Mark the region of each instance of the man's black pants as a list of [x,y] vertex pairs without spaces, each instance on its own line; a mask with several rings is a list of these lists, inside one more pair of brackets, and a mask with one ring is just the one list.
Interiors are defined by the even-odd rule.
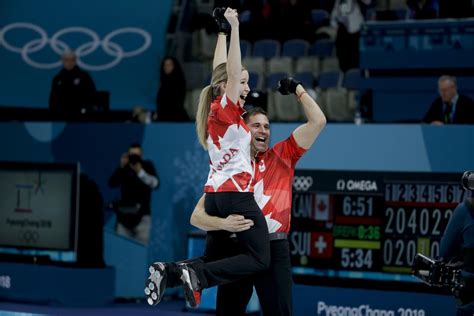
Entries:
[[264,316],[273,316],[292,315],[292,281],[290,257],[289,246],[289,242],[286,240],[275,240],[270,242],[271,248],[271,261],[269,269],[247,278],[230,284],[220,285],[218,288],[216,307],[216,315],[221,316],[240,316],[245,315],[246,307],[251,297],[254,285],[261,305]]

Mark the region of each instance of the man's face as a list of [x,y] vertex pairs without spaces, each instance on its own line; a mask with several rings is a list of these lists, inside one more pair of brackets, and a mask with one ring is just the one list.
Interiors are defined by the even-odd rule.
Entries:
[[251,145],[252,155],[254,155],[258,152],[263,152],[267,151],[269,147],[270,127],[269,121],[266,115],[258,113],[250,117],[246,122],[251,132]]
[[74,68],[76,64],[76,60],[75,56],[68,54],[67,54],[62,57],[62,61],[65,69],[68,70],[70,70]]
[[141,157],[142,157],[142,152],[141,148],[137,147],[131,147],[133,148],[129,148],[128,153],[130,155],[137,155]]
[[164,73],[168,75],[172,73],[174,69],[174,63],[172,59],[166,59],[163,64],[163,69]]
[[441,98],[444,103],[450,103],[454,97],[457,93],[456,85],[451,81],[449,80],[444,80],[440,82],[439,81],[438,87],[439,93]]

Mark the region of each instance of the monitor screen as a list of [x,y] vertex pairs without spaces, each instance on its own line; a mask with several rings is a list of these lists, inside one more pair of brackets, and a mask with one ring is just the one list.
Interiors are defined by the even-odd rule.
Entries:
[[24,254],[41,253],[41,251],[58,251],[75,252],[77,248],[77,227],[79,175],[79,164],[0,162],[0,252],[7,253]]
[[456,206],[472,193],[462,189],[461,182],[462,173],[443,173],[373,172],[296,170],[293,187],[292,230],[289,237],[293,270],[296,275],[323,277],[327,279],[347,279],[353,284],[357,281],[391,281],[408,284],[417,281],[411,274],[411,267],[415,253],[422,253],[433,258],[439,256],[440,242],[447,224]]

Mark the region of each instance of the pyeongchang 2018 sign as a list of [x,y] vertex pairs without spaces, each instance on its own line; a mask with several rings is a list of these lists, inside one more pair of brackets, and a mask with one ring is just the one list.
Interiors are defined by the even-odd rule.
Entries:
[[314,286],[295,284],[293,289],[294,307],[294,315],[333,316],[449,316],[454,316],[456,312],[455,300],[452,296],[417,292],[367,289],[344,287],[326,287],[314,285]]

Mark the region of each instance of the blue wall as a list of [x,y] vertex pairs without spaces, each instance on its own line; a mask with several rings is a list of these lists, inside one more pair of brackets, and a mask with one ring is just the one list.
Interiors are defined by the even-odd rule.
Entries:
[[474,49],[474,33],[472,29],[474,19],[462,19],[424,20],[395,21],[385,22],[371,21],[366,23],[362,28],[360,44],[360,56],[361,68],[366,69],[447,69],[473,67],[472,56]]
[[[208,156],[197,143],[194,125],[190,123],[141,125],[137,124],[71,124],[47,123],[0,123],[0,160],[54,162],[80,161],[82,170],[97,182],[106,202],[118,197],[118,191],[107,188],[107,178],[118,165],[120,156],[127,148],[130,143],[138,141],[143,144],[145,157],[153,160],[161,180],[161,187],[153,193],[152,206],[152,233],[146,261],[146,250],[139,246],[132,249],[106,231],[105,260],[116,268],[116,296],[141,297],[147,262],[158,260],[163,261],[183,259],[187,257],[187,232],[192,229],[189,223],[190,214],[202,191],[208,169]],[[362,170],[461,172],[474,169],[474,126],[381,125],[329,124],[314,146],[298,163],[297,169]],[[272,124],[272,143],[285,138],[296,128],[297,124]],[[143,255],[129,256],[139,252]],[[314,309],[315,305],[307,308]]]
[[[51,82],[53,77],[60,69],[58,54],[47,43],[57,32],[69,27],[83,27],[97,33],[98,39],[97,44],[105,45],[89,50],[86,46],[80,61],[87,64],[83,67],[90,72],[99,90],[107,90],[111,92],[111,109],[129,109],[135,105],[143,105],[153,109],[155,96],[158,87],[159,63],[163,56],[166,30],[171,10],[172,0],[143,0],[136,2],[124,0],[87,0],[75,2],[55,0],[43,1],[17,0],[2,0],[0,4],[0,37],[0,83],[0,105],[36,107],[47,107]],[[75,49],[91,41],[90,33],[67,32],[56,39]],[[121,28],[138,28],[141,33],[149,34],[151,42],[147,45],[144,37],[136,32],[128,33],[120,33],[111,38],[108,47],[104,41],[110,33]],[[143,52],[137,51],[136,56],[128,56],[127,52],[135,51],[142,46]],[[123,58],[119,58],[120,49],[124,52]],[[108,68],[104,70],[96,70],[97,67]]]
[[[109,201],[118,196],[118,191],[107,188],[107,179],[119,162],[120,156],[132,142],[141,141],[144,147],[145,156],[153,160],[161,180],[161,187],[153,193],[153,228],[150,249],[150,260],[156,259],[165,260],[186,258],[186,233],[190,228],[189,217],[196,202],[202,193],[202,187],[207,175],[207,154],[199,146],[196,139],[194,125],[190,123],[141,125],[137,124],[75,124],[53,123],[2,123],[0,127],[0,160],[53,161],[65,162],[79,160],[84,171],[96,180],[102,191],[105,200]],[[460,172],[474,169],[474,126],[382,125],[329,124],[311,150],[302,158],[297,167],[301,169],[323,169],[344,170]],[[297,125],[294,124],[272,124],[272,142],[286,138]]]
[[[373,121],[378,123],[389,122],[421,122],[433,102],[439,95],[437,89],[438,82],[439,77],[413,77],[403,76],[401,77],[373,77],[362,80],[362,84],[363,90],[371,89],[373,97]],[[465,77],[457,76],[458,93],[464,94],[474,99],[474,77]]]
[[[437,96],[437,80],[440,74],[451,74],[472,73],[474,66],[472,59],[474,52],[474,19],[445,19],[440,20],[376,22],[372,21],[365,24],[362,30],[360,42],[360,69],[370,70],[370,77],[363,80],[362,90],[372,89],[373,95],[373,120],[378,123],[391,122],[420,122],[428,110],[433,101]],[[458,76],[459,92],[474,98],[474,80],[472,76]],[[384,70],[385,75],[375,73],[380,70]]]

